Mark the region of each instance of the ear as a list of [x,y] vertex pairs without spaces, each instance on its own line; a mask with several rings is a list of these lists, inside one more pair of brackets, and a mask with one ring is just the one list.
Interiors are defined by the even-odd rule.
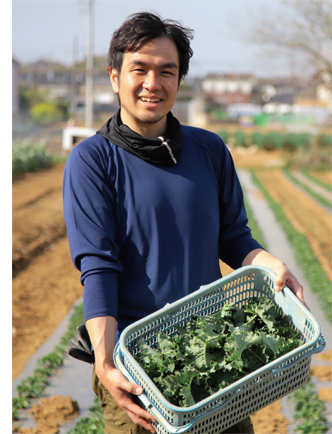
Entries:
[[114,67],[110,66],[109,68],[109,72],[111,84],[113,89],[114,93],[119,93],[119,74],[117,70]]

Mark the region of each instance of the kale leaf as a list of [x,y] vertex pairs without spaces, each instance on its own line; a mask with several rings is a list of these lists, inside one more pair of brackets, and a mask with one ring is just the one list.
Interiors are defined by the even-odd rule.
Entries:
[[191,406],[226,387],[268,363],[300,346],[302,342],[291,328],[288,320],[271,300],[267,296],[250,298],[246,305],[240,308],[233,303],[226,305],[218,312],[212,315],[200,316],[192,316],[184,326],[177,326],[177,334],[170,336],[159,333],[156,345],[152,348],[141,339],[138,345],[140,350],[135,358],[168,401],[175,405],[183,407]]

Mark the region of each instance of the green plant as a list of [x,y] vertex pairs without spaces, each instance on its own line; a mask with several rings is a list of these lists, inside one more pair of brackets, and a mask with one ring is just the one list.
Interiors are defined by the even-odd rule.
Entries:
[[332,135],[330,134],[323,134],[318,137],[318,140],[321,146],[326,147],[332,148]]
[[33,373],[33,375],[23,380],[17,387],[18,396],[13,398],[12,399],[12,416],[13,420],[19,420],[19,409],[28,407],[30,405],[31,399],[41,397],[44,389],[48,383],[48,379],[53,373],[53,371],[63,364],[63,358],[70,341],[75,335],[77,325],[84,321],[83,307],[83,303],[81,303],[75,307],[73,313],[69,321],[68,328],[66,332],[61,339],[60,344],[56,346],[54,351],[43,357],[37,361],[37,366]]
[[264,147],[264,136],[261,132],[255,131],[257,132],[253,132],[251,136],[252,142],[254,144],[258,146],[258,148],[263,149]]
[[74,428],[70,429],[67,434],[104,434],[104,414],[98,397],[95,397],[93,405],[89,409],[89,416],[87,417],[80,418],[77,422]]
[[296,150],[297,149],[303,149],[307,148],[310,144],[311,137],[310,134],[306,133],[297,133],[289,132],[284,135],[283,140],[282,146],[285,150],[292,151]]
[[264,138],[264,148],[267,150],[281,149],[283,147],[284,141],[284,135],[279,132],[275,131],[270,131],[272,132],[267,133]]
[[42,142],[36,143],[32,143],[28,141],[14,141],[12,145],[12,173],[13,177],[19,174],[27,172],[33,172],[46,167],[50,166],[52,163],[52,157],[46,148],[46,144]]
[[169,336],[159,333],[157,345],[152,347],[140,339],[138,345],[140,350],[135,357],[145,371],[155,383],[161,392],[172,404],[184,407],[190,406],[204,399],[270,362],[300,346],[302,342],[289,326],[288,320],[279,312],[274,302],[267,297],[263,296],[258,298],[253,297],[248,300],[247,304],[240,308],[234,303],[225,306],[215,314],[200,316],[192,315],[185,325],[176,327],[177,334]]
[[314,386],[309,377],[309,379],[306,384],[292,393],[288,398],[295,402],[294,422],[298,422],[296,424],[295,431],[305,434],[325,434],[328,430],[328,425],[327,420],[323,413],[326,411],[325,403],[321,400],[319,398],[314,390]]
[[244,147],[246,144],[246,136],[244,132],[240,130],[238,130],[234,133],[235,145],[235,146],[240,147]]
[[50,102],[39,102],[31,107],[30,113],[34,121],[39,124],[46,124],[54,122],[58,122],[65,119],[66,115],[65,111],[62,107],[57,104]]
[[44,101],[46,97],[46,93],[39,87],[23,88],[25,87],[20,86],[19,89],[19,102],[20,110],[22,111],[26,111],[30,109],[33,105],[40,103]]
[[225,143],[227,143],[228,142],[229,134],[227,130],[221,130],[223,131],[219,131],[218,134],[224,142]]

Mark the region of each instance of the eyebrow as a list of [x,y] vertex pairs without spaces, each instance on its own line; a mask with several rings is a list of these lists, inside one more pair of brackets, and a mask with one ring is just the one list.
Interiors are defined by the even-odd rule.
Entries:
[[[178,66],[173,62],[167,62],[169,63],[164,63],[160,65],[157,66],[162,69],[165,68],[171,68],[178,69]],[[137,65],[140,66],[145,66],[149,65],[145,62],[138,60],[133,60],[128,63],[129,66]]]

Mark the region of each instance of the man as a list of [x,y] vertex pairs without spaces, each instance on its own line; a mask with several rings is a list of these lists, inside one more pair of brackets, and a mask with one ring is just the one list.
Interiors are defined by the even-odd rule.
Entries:
[[[192,30],[148,12],[132,15],[113,35],[108,56],[110,78],[113,89],[119,98],[120,110],[95,135],[76,146],[69,155],[64,176],[64,210],[73,263],[81,272],[81,281],[84,286],[84,304],[85,320],[94,351],[95,361],[93,379],[94,390],[101,400],[105,415],[105,433],[112,434],[120,433],[155,432],[152,415],[135,403],[135,395],[142,394],[142,388],[128,381],[114,367],[112,359],[114,346],[122,330],[128,325],[199,288],[220,278],[219,257],[234,268],[252,264],[264,265],[277,273],[277,291],[287,283],[303,303],[303,288],[283,262],[266,252],[251,236],[244,207],[242,191],[228,150],[219,137],[212,133],[192,127],[181,126],[171,113],[180,83],[188,70],[189,60],[193,54],[190,45]],[[248,418],[225,432],[254,433]]]

